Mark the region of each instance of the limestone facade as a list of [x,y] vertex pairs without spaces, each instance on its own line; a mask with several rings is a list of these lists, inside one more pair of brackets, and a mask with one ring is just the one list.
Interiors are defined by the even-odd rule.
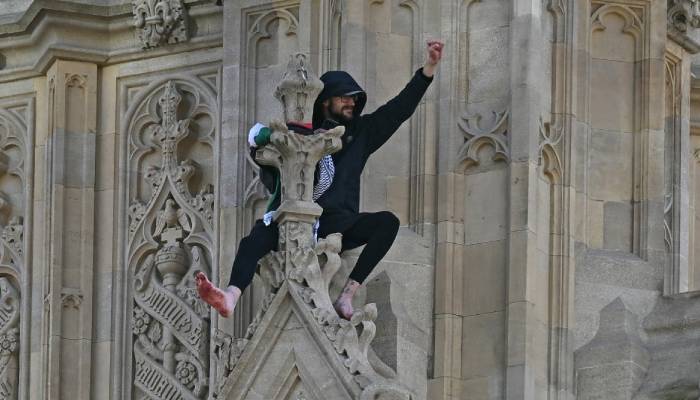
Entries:
[[[396,399],[429,400],[480,399],[698,399],[700,390],[700,74],[700,1],[688,0],[0,0],[0,399]],[[425,40],[445,40],[445,54],[434,81],[414,116],[369,161],[362,180],[361,209],[394,211],[403,224],[395,245],[358,294],[354,320],[342,321],[327,310],[358,254],[340,254],[337,235],[315,243],[308,241],[311,221],[320,211],[307,195],[310,162],[337,148],[337,133],[301,140],[277,121],[307,111],[308,104],[282,104],[274,96],[290,65],[314,76],[331,69],[347,69],[367,91],[369,112],[398,92],[424,60]],[[246,143],[248,128],[256,122],[272,123],[274,143],[256,154],[257,160],[283,168],[289,197],[281,212],[283,246],[266,258],[232,319],[222,319],[197,299],[193,277],[199,270],[226,284],[237,244],[264,210],[267,195]],[[291,79],[277,93],[293,93],[299,82]],[[301,153],[308,163],[295,164]]]

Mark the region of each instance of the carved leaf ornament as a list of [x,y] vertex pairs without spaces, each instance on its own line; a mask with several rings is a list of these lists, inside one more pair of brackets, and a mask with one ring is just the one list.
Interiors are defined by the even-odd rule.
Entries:
[[169,43],[174,43],[183,42],[188,40],[186,13],[183,2],[183,0],[133,0],[132,5],[134,20],[133,24],[137,29],[138,36],[144,49],[154,48]]

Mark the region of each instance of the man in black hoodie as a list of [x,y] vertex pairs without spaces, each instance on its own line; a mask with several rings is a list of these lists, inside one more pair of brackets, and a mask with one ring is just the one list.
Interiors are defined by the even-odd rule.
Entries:
[[443,42],[431,41],[427,43],[427,59],[425,65],[415,73],[412,79],[398,95],[372,113],[361,116],[367,98],[365,92],[346,71],[328,71],[320,77],[325,86],[314,104],[313,128],[329,129],[341,124],[346,127],[342,138],[343,148],[332,156],[335,172],[331,185],[317,201],[324,209],[319,221],[318,236],[322,237],[338,232],[343,234],[342,251],[366,245],[339,297],[334,303],[335,310],[344,318],[350,319],[353,313],[352,299],[357,289],[392,246],[399,228],[399,219],[392,212],[359,213],[360,180],[363,169],[370,155],[380,148],[413,113],[431,82],[442,55]]
[[[318,129],[330,129],[339,125],[345,126],[345,132],[342,138],[343,148],[331,157],[325,157],[318,165],[313,198],[325,209],[319,220],[318,237],[324,237],[332,233],[343,233],[342,246],[343,251],[365,245],[357,263],[334,306],[341,317],[350,319],[353,313],[352,299],[357,289],[387,252],[393,243],[399,228],[399,221],[391,212],[359,213],[360,177],[369,156],[383,145],[400,126],[412,115],[430,84],[442,54],[443,43],[431,40],[428,44],[426,63],[397,96],[370,114],[360,115],[366,103],[366,93],[348,73],[343,71],[329,71],[321,76],[324,86],[314,105],[312,127],[297,125],[293,127],[296,132],[309,133]],[[226,317],[231,316],[242,291],[251,283],[258,260],[277,247],[278,234],[276,222],[264,218],[257,221],[250,234],[243,239],[239,245],[228,287],[224,289],[216,288],[201,272],[197,277],[197,287],[200,297]],[[269,129],[257,125],[251,129],[249,140],[252,147],[265,145],[269,140]],[[275,190],[267,211],[274,210],[279,204],[278,190]],[[317,190],[320,197],[316,198]]]

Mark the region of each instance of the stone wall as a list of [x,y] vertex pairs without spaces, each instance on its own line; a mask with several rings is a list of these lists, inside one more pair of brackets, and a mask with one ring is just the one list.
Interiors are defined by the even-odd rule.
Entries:
[[[423,62],[426,39],[440,38],[446,42],[445,56],[434,81],[413,117],[370,159],[362,179],[361,210],[391,210],[403,225],[393,248],[362,289],[356,305],[377,304],[376,333],[369,354],[382,373],[416,399],[634,399],[697,398],[700,275],[698,229],[700,104],[697,59],[700,19],[697,0],[109,0],[0,1],[0,399],[79,399],[206,398],[226,392],[242,398],[262,398],[236,389],[263,377],[288,382],[278,398],[320,398],[359,392],[342,372],[309,374],[308,364],[331,365],[339,359],[289,296],[272,303],[268,283],[259,275],[247,291],[233,319],[221,319],[197,301],[191,277],[198,270],[213,275],[217,282],[227,282],[237,244],[264,210],[267,195],[245,142],[250,125],[283,117],[273,92],[292,54],[304,53],[313,72],[347,69],[368,92],[368,113],[396,94]],[[272,355],[269,363],[228,353],[245,339]],[[329,290],[332,297],[358,253],[347,253]],[[262,321],[269,309],[286,324]],[[391,398],[379,391],[365,391],[367,398]]]

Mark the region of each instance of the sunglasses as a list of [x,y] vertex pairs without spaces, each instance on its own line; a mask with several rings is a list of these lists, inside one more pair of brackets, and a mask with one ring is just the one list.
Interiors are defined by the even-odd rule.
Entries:
[[340,101],[344,103],[348,103],[351,101],[356,103],[358,100],[358,96],[356,95],[344,95],[342,96],[337,96],[340,100]]

